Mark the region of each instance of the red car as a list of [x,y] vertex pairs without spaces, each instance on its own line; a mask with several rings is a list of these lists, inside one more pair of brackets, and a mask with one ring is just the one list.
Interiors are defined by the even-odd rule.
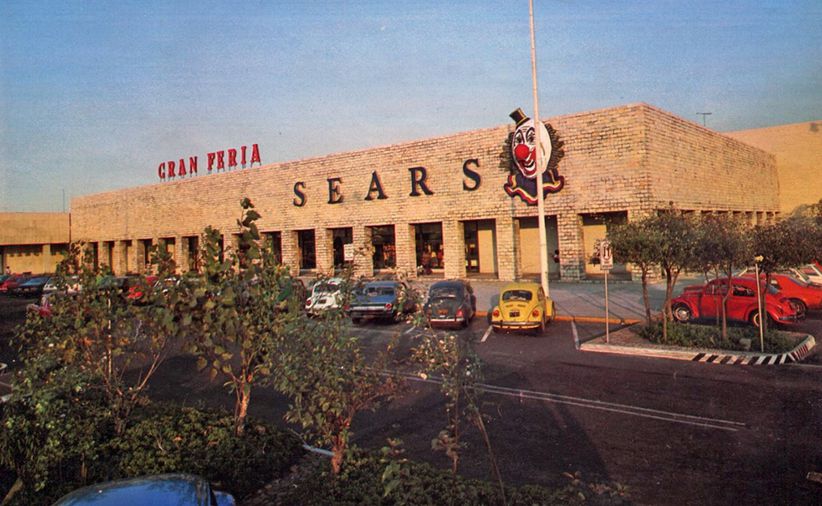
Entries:
[[[788,298],[797,306],[798,312],[805,314],[808,309],[822,309],[822,287],[815,286],[794,277],[788,275],[775,273],[771,275],[770,282],[773,287],[780,291],[783,296]],[[755,275],[754,273],[747,273],[743,276],[753,279]],[[764,282],[765,275],[760,275]]]
[[12,275],[2,283],[0,283],[0,293],[10,294],[12,289],[16,288],[21,284],[29,279],[32,276],[24,275]]
[[[680,322],[687,322],[699,319],[714,319],[721,314],[722,297],[727,291],[727,277],[713,280],[702,286],[694,286],[686,287],[682,294],[672,300],[673,317]],[[736,277],[732,279],[732,291],[727,301],[727,320],[752,323],[755,327],[759,325],[759,319],[756,284],[754,278]],[[775,287],[771,286],[765,295],[765,311],[769,319],[780,324],[792,324],[803,318],[805,313],[800,314],[789,298],[780,293]]]

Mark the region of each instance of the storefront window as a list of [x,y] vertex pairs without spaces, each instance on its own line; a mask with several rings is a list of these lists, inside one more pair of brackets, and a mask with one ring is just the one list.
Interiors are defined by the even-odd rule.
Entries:
[[315,234],[314,230],[302,230],[297,231],[298,237],[298,246],[300,253],[300,268],[308,270],[316,268],[315,239]]
[[265,242],[265,246],[271,250],[277,264],[282,264],[282,247],[281,232],[268,232],[263,234]]
[[430,274],[435,270],[442,270],[444,267],[444,253],[443,244],[442,223],[431,223],[415,225],[416,258],[417,266],[421,274]]
[[373,248],[373,269],[390,269],[396,267],[396,255],[395,230],[392,224],[387,226],[381,226],[371,227],[371,240]]
[[192,271],[199,272],[200,268],[199,243],[199,236],[190,236],[183,239],[187,241],[188,255],[188,270]]
[[353,243],[353,229],[349,227],[350,228],[344,228],[332,229],[334,266],[337,269],[345,268],[344,245]]

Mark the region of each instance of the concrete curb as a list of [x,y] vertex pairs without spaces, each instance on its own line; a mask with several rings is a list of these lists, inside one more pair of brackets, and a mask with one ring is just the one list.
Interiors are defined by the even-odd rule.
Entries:
[[779,365],[801,361],[808,356],[815,345],[815,337],[809,335],[791,351],[779,354],[767,354],[747,352],[730,352],[722,350],[701,349],[695,350],[681,348],[643,347],[626,346],[600,343],[583,343],[579,348],[584,351],[673,359],[716,364],[745,365]]

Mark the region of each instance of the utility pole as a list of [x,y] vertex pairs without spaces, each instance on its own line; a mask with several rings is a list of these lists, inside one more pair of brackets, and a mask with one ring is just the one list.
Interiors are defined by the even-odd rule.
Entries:
[[703,126],[706,126],[706,116],[711,115],[712,115],[712,112],[698,112],[695,114],[703,116],[702,117],[703,122]]
[[538,220],[540,240],[540,262],[541,284],[546,297],[550,296],[548,280],[548,255],[545,217],[543,179],[543,172],[545,161],[541,142],[550,141],[542,138],[545,129],[539,118],[539,106],[537,86],[536,57],[533,0],[529,0],[530,37],[534,109],[533,120],[535,133],[536,173],[538,208]]

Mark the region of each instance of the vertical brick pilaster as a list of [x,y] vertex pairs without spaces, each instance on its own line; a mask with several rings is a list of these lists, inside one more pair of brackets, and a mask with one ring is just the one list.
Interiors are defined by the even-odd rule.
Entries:
[[496,255],[498,267],[498,278],[501,280],[515,280],[518,274],[517,269],[518,261],[517,263],[519,243],[519,228],[518,221],[506,214],[505,216],[498,216],[495,223],[496,231],[495,230],[497,248]]
[[283,230],[281,234],[282,250],[282,260],[283,266],[288,267],[292,275],[299,275],[300,269],[300,254],[297,237],[297,231],[293,230]]
[[126,257],[126,241],[119,240],[114,243],[113,262],[112,268],[115,274],[119,275],[123,275],[127,273],[127,265],[128,261]]
[[315,242],[316,268],[318,273],[330,276],[334,275],[333,240],[333,230],[328,228],[315,228]]
[[354,264],[354,276],[374,277],[373,260],[372,228],[358,225],[353,227],[352,238],[355,251]]
[[585,269],[584,247],[581,216],[575,213],[561,213],[557,215],[560,258],[561,280],[579,280],[584,277]]
[[42,260],[42,267],[41,272],[44,273],[52,272],[54,270],[52,262],[51,245],[49,244],[43,244],[41,252]]
[[456,220],[449,220],[442,223],[443,230],[444,252],[444,274],[446,278],[462,278],[466,277],[465,254],[464,224]]
[[416,278],[417,276],[415,231],[413,226],[406,222],[395,223],[396,257],[398,273],[403,273],[412,278]]
[[144,261],[145,255],[145,245],[144,241],[139,239],[135,239],[131,248],[132,252],[132,258],[130,262],[134,269],[136,273],[146,273],[146,266]]
[[175,251],[174,255],[176,266],[176,272],[181,274],[186,272],[188,270],[189,260],[189,251],[187,239],[180,235],[175,235]]

